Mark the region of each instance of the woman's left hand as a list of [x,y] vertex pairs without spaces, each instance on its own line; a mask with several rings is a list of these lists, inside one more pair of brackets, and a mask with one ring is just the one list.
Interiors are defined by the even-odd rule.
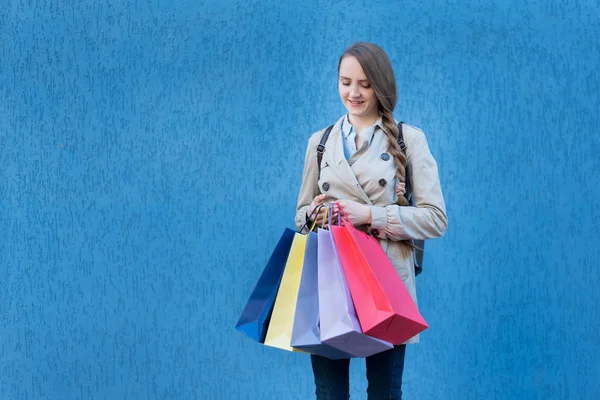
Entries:
[[[339,200],[335,203],[348,217],[354,226],[369,224],[371,223],[371,210],[369,206],[364,204],[359,203],[352,200]],[[344,214],[340,212],[342,216]]]

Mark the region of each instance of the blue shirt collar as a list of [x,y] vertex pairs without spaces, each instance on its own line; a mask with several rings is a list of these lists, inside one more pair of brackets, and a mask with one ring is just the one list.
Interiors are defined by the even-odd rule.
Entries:
[[346,114],[343,121],[342,120],[342,124],[341,128],[344,139],[347,139],[353,130],[353,126],[350,123],[348,118],[348,114]]
[[[354,131],[354,129],[350,122],[349,123],[348,112],[343,119],[341,129],[344,139],[347,139],[350,134]],[[382,120],[381,113],[380,113],[379,117],[373,126],[373,133],[375,129],[375,127],[380,127],[378,128],[383,129],[383,124]]]

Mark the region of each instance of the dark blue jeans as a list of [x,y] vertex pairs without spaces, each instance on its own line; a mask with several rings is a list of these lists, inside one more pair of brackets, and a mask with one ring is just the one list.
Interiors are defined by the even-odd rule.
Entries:
[[[402,379],[406,345],[400,345],[386,351],[370,356],[366,358],[366,371],[368,383],[368,400],[402,400]],[[315,379],[317,400],[349,400],[349,359],[333,360],[319,356],[311,355],[312,366]]]

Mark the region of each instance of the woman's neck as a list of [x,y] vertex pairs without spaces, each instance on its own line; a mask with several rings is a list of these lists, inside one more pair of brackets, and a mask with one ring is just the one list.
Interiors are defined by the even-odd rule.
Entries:
[[348,119],[350,123],[359,134],[365,129],[369,127],[373,126],[379,117],[378,114],[361,117],[353,116],[349,114]]

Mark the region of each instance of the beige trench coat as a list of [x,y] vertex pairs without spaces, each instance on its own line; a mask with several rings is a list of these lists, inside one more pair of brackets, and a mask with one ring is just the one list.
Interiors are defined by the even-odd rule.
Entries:
[[[420,129],[404,124],[403,136],[407,146],[407,160],[415,205],[402,207],[395,204],[397,199],[395,191],[396,182],[395,173],[396,168],[393,157],[388,152],[388,142],[380,119],[377,123],[372,142],[366,150],[346,160],[344,153],[341,127],[344,116],[334,125],[325,148],[319,172],[316,149],[325,129],[314,133],[309,139],[306,154],[301,187],[298,199],[295,220],[296,227],[300,229],[305,222],[307,210],[314,197],[322,193],[327,193],[327,203],[333,202],[339,199],[347,199],[371,206],[372,222],[371,227],[360,227],[376,236],[414,300],[417,303],[413,249],[400,241],[410,239],[430,239],[442,236],[447,227],[447,217],[438,172],[437,164],[430,151],[424,134]],[[407,343],[417,343],[419,339],[418,335],[410,339]],[[386,152],[390,157],[382,156]]]

